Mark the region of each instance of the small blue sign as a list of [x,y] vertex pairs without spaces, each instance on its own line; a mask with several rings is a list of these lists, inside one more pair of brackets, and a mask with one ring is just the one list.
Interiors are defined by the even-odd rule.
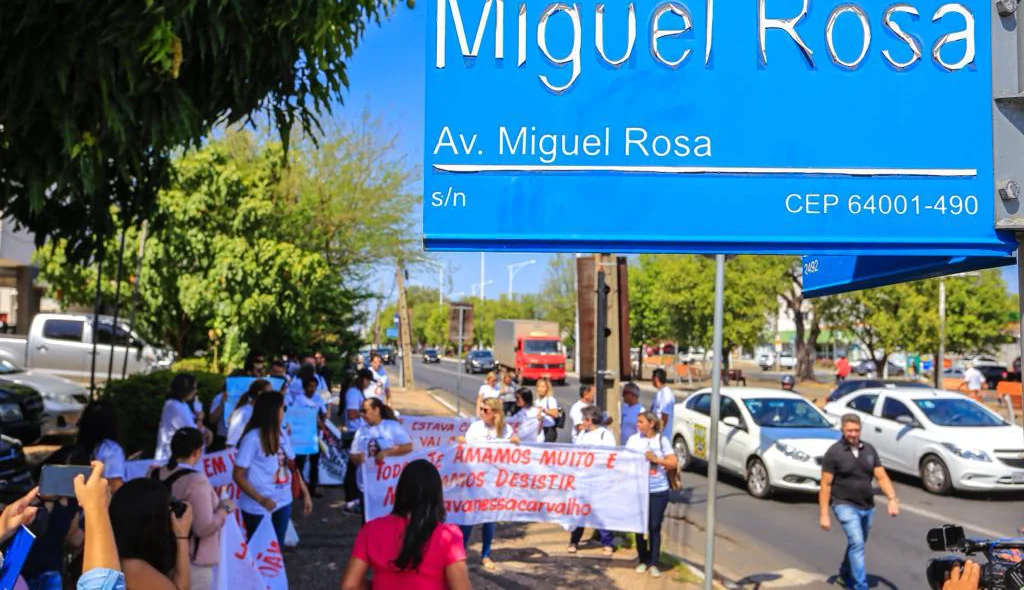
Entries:
[[386,337],[389,339],[397,339],[398,337],[398,332],[397,328],[390,327],[386,329]]
[[293,452],[298,455],[310,455],[319,452],[318,409],[314,407],[302,405],[291,405],[287,411],[287,421],[291,428],[291,441]]
[[[230,418],[240,398],[248,391],[250,387],[258,378],[254,377],[228,377],[226,380],[226,393],[224,406],[223,418],[226,426],[230,423]],[[274,391],[281,391],[287,382],[284,378],[271,376],[260,378],[270,382]]]
[[872,256],[804,256],[803,261],[803,296],[810,298],[953,274],[1016,264],[1016,258],[1010,254],[999,257],[894,257]]
[[1013,239],[994,230],[992,4],[990,0],[823,3],[809,0],[707,1],[682,3],[662,1],[550,3],[546,0],[440,0],[427,3],[424,238],[427,249],[459,251],[493,250],[730,253],[802,253],[1000,256]]

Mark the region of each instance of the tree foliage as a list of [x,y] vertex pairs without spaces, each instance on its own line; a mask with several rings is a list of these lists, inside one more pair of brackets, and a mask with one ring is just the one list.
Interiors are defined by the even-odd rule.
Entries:
[[[412,178],[399,160],[378,175],[366,175],[358,163],[379,147],[381,141],[358,130],[338,130],[318,147],[302,139],[291,152],[285,169],[280,143],[261,143],[249,132],[233,132],[175,161],[174,184],[159,194],[158,211],[162,221],[146,240],[142,266],[138,325],[143,333],[187,355],[206,346],[211,335],[223,358],[237,363],[251,347],[272,352],[316,346],[353,349],[357,337],[349,331],[360,320],[357,306],[367,295],[360,286],[378,250],[395,246],[389,239],[411,214],[415,199],[403,191],[398,180],[379,183],[380,177]],[[97,268],[68,264],[63,241],[37,253],[43,278],[62,305],[91,305]],[[130,226],[126,233],[125,270],[120,302],[128,301],[140,232]],[[103,266],[103,300],[111,305],[115,298],[116,256],[108,256]],[[362,206],[369,190],[375,190],[374,207]],[[328,167],[314,165],[329,156],[338,164]],[[114,236],[107,241],[107,252],[118,252]]]
[[576,284],[576,259],[570,254],[556,254],[549,260],[547,272],[541,290],[538,313],[540,318],[557,322],[565,335],[562,342],[571,348],[575,348],[575,330],[577,301]]
[[0,11],[0,63],[5,64],[0,74],[0,210],[36,233],[40,246],[46,237],[60,242],[69,261],[84,260],[122,225],[134,225],[157,209],[158,190],[168,183],[173,150],[183,146],[199,146],[214,126],[265,118],[276,126],[286,149],[292,130],[299,126],[308,135],[319,129],[319,114],[341,99],[348,82],[346,66],[369,20],[377,22],[395,6],[393,0],[277,0],[270,2],[247,0],[148,0],[132,2],[59,2],[55,0],[8,0]]

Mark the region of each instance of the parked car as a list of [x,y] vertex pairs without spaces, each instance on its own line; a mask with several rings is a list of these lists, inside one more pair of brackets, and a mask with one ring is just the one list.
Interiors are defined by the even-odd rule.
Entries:
[[46,421],[43,427],[42,436],[71,435],[77,433],[77,423],[89,399],[88,391],[83,387],[71,381],[58,377],[25,370],[11,362],[6,360],[0,360],[0,383],[11,383],[37,391],[43,398]]
[[987,389],[995,390],[1000,381],[1008,380],[1009,373],[1006,367],[1002,365],[986,365],[975,365],[975,368],[982,373],[985,378]]
[[[796,366],[796,360],[792,353],[788,352],[782,352],[779,356],[778,362],[780,369],[784,370],[789,369],[794,369]],[[775,353],[769,352],[761,355],[758,362],[762,370],[766,371],[773,370],[776,365]]]
[[[853,372],[860,376],[874,375],[878,374],[876,362],[870,359],[865,359],[856,364],[853,368]],[[888,376],[901,376],[905,374],[905,367],[891,361],[887,361],[888,371]]]
[[[99,316],[94,335],[94,316],[90,314],[37,314],[33,320],[27,336],[0,335],[0,358],[34,371],[79,380],[89,380],[94,357],[97,378],[105,378],[105,368],[109,366],[111,353],[114,357],[114,366],[121,368],[127,357],[127,374],[148,373],[159,367],[156,350],[131,330],[127,323],[119,320],[116,327],[111,316]],[[93,357],[94,341],[97,346]]]
[[382,360],[383,364],[388,365],[395,365],[396,361],[394,352],[392,348],[387,346],[384,346],[376,348],[375,352],[380,355]]
[[35,484],[21,444],[18,440],[5,435],[0,435],[0,503],[6,505],[22,497],[33,488]]
[[0,432],[25,444],[33,444],[41,438],[45,418],[43,398],[38,392],[31,388],[9,382],[0,382]]
[[422,357],[424,363],[440,363],[441,361],[440,356],[437,350],[432,348],[424,350]]
[[926,491],[944,495],[954,490],[1024,490],[1024,432],[1017,426],[1012,426],[982,404],[955,392],[900,387],[892,389],[867,389],[853,392],[825,406],[826,413],[836,417],[852,412],[862,419],[862,439],[876,447],[881,461],[887,469],[919,477]]
[[473,350],[467,353],[463,364],[465,372],[473,374],[478,373],[485,373],[496,369],[496,364],[491,351],[485,350]]
[[[719,467],[745,477],[748,493],[757,498],[767,498],[776,489],[814,492],[819,489],[822,459],[827,449],[839,439],[840,433],[824,413],[803,397],[795,393],[773,389],[738,387],[722,387],[718,458]],[[690,467],[694,462],[707,460],[707,433],[710,426],[711,392],[707,389],[697,392],[675,407],[673,445],[682,469]]]
[[884,380],[878,379],[847,379],[832,390],[827,399],[828,402],[834,401],[848,394],[861,389],[886,387],[890,388],[901,387],[932,389],[932,386],[921,382]]
[[985,366],[1002,366],[1001,362],[994,358],[989,356],[975,356],[971,357],[965,358],[963,362],[966,365],[973,365],[979,369]]

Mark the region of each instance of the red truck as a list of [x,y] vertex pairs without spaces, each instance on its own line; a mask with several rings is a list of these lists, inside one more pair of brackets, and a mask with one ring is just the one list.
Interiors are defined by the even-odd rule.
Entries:
[[517,378],[521,383],[546,378],[557,384],[564,384],[566,378],[565,365],[566,359],[561,350],[561,339],[558,323],[538,320],[495,320],[494,339],[494,356],[497,364],[515,372]]

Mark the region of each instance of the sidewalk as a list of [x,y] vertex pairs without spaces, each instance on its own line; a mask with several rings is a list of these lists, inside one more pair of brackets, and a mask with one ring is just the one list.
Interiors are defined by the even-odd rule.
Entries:
[[[468,560],[473,589],[490,590],[527,590],[535,588],[577,588],[623,590],[654,590],[698,587],[700,579],[691,568],[667,555],[663,556],[663,575],[659,580],[635,573],[636,551],[619,538],[620,547],[611,558],[604,558],[597,543],[583,545],[575,556],[567,553],[568,533],[558,525],[537,523],[505,523],[499,525],[492,556],[502,569],[497,573],[486,572],[479,567],[479,531],[475,533]],[[324,498],[315,501],[314,513],[310,517],[294,516],[300,539],[299,546],[286,552],[286,564],[290,587],[316,589],[338,587],[360,524],[360,517],[343,512],[344,494],[341,488],[322,488]],[[394,406],[402,414],[449,416],[453,413],[429,393],[421,390],[405,391],[394,389]],[[669,527],[667,522],[663,542],[668,543]]]

